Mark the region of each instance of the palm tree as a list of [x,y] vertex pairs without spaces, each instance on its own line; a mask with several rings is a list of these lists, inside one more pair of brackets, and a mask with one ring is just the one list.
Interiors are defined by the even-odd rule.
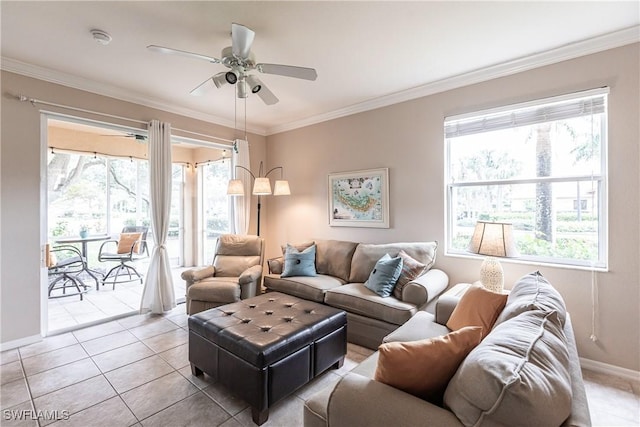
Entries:
[[[536,238],[551,242],[553,238],[553,224],[552,205],[553,201],[552,188],[551,183],[547,182],[540,182],[536,184],[536,203],[535,232]],[[551,145],[551,137],[550,133],[552,124],[549,122],[539,124],[536,128],[536,177],[547,177],[551,175],[552,168]]]

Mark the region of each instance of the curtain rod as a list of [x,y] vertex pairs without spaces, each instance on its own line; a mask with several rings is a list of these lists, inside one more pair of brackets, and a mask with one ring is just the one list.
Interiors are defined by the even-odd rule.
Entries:
[[[120,116],[110,114],[76,107],[45,101],[23,95],[14,95],[15,98],[22,102],[30,102],[35,108],[35,104],[39,104],[61,108],[81,112],[113,118],[145,125],[148,126],[148,121],[146,121]],[[235,140],[231,140],[219,137],[177,128],[172,128],[172,130],[213,139],[233,144]]]

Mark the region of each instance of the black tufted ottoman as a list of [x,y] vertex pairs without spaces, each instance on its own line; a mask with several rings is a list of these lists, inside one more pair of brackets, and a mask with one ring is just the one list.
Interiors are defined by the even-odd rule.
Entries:
[[329,368],[342,366],[346,352],[346,313],[341,310],[277,292],[265,294],[198,313],[189,317],[189,357],[193,375],[200,375],[203,371],[216,379],[252,406],[252,420],[260,426],[268,419],[268,408]]

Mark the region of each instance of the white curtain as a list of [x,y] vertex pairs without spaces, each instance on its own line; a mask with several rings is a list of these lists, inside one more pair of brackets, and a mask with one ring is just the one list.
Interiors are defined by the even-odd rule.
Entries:
[[150,123],[149,136],[149,162],[150,184],[151,218],[152,230],[155,242],[151,255],[151,262],[146,276],[140,309],[141,313],[151,312],[159,314],[170,310],[176,306],[169,256],[166,246],[169,226],[171,200],[172,174],[171,151],[171,124],[154,120]]
[[235,140],[233,152],[232,156],[235,178],[242,180],[244,185],[244,196],[233,196],[232,209],[231,234],[237,234],[246,235],[249,229],[252,189],[252,182],[251,175],[241,168],[235,168],[236,164],[250,170],[250,166],[249,145],[247,141],[243,140]]

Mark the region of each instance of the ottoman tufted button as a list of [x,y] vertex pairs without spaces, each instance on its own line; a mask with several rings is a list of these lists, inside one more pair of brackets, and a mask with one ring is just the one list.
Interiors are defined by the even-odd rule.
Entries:
[[307,309],[306,308],[305,313],[310,314],[314,313],[314,310],[312,309]]
[[266,332],[270,331],[271,327],[272,326],[263,326],[262,328],[261,326],[261,330],[262,332]]
[[290,308],[292,308],[294,305],[294,303],[287,303],[286,302],[285,307]]
[[249,308],[254,309],[252,308],[256,308],[256,304],[249,304]]
[[229,316],[234,314],[236,312],[232,311],[225,311],[223,312],[225,315],[229,315]]
[[273,311],[271,310],[266,310],[265,313],[267,315],[272,315],[273,313]]
[[293,318],[294,317],[286,317],[283,319],[287,322],[292,322]]
[[268,300],[269,302],[273,302],[276,300],[273,298],[269,298]]
[[242,323],[246,323],[244,324],[251,322],[252,319],[247,318],[243,318],[245,319],[242,319]]

